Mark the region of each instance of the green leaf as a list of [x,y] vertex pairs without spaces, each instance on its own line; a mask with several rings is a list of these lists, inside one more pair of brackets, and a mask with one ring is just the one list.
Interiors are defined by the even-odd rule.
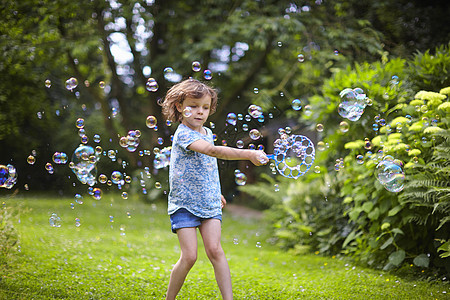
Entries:
[[386,248],[393,243],[393,239],[394,241],[393,237],[389,237],[391,238],[387,238],[389,239],[387,240],[386,241],[380,248],[382,250]]
[[403,250],[399,250],[390,254],[388,260],[391,263],[395,266],[399,266],[403,261],[406,255],[405,251]]
[[389,209],[388,216],[393,216],[397,214],[398,212],[402,210],[402,206],[399,205],[395,207],[390,210]]
[[430,260],[428,256],[425,254],[421,254],[417,256],[416,256],[413,261],[414,265],[421,267],[428,268]]

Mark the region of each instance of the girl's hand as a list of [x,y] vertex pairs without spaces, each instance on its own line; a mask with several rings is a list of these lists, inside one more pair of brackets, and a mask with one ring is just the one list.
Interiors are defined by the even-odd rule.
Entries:
[[269,159],[264,151],[258,150],[251,150],[251,153],[250,160],[254,165],[259,166],[267,164],[269,161]]
[[221,208],[223,208],[226,204],[227,203],[225,198],[222,194],[221,197]]

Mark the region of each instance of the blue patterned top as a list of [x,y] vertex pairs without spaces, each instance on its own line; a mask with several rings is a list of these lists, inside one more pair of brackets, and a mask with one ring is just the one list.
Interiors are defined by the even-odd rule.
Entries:
[[216,158],[192,150],[188,150],[187,147],[194,142],[202,139],[214,144],[212,131],[208,128],[204,127],[207,133],[206,136],[200,133],[191,129],[184,124],[180,124],[175,133],[173,139],[170,161],[169,174],[169,180],[170,190],[168,198],[168,215],[172,214],[181,208],[185,208],[193,214],[202,218],[210,218],[222,214],[221,205],[221,192],[218,168]]

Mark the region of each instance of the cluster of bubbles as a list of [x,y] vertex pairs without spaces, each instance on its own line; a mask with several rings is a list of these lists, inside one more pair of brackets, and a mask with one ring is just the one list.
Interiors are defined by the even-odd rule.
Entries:
[[365,107],[371,102],[366,96],[361,88],[349,89],[351,88],[346,88],[340,92],[341,101],[338,108],[338,113],[343,117],[348,119],[352,121],[356,121],[360,119],[360,118],[364,112]]
[[171,147],[166,147],[162,149],[156,148],[154,150],[155,157],[153,161],[154,167],[156,169],[161,169],[165,167],[169,166],[170,162]]
[[6,165],[0,165],[0,187],[3,188],[11,189],[15,184],[17,180],[17,175],[16,170],[14,166],[10,164]]
[[61,219],[56,213],[52,213],[49,219],[49,223],[51,227],[61,227]]
[[136,151],[136,150],[139,145],[140,141],[141,131],[139,130],[132,130],[128,131],[127,136],[124,136],[119,139],[119,145],[124,148],[126,148],[129,152],[133,152]]
[[63,152],[55,152],[52,157],[54,163],[59,164],[66,164],[68,160],[67,154]]
[[274,141],[274,154],[269,156],[269,158],[275,160],[270,166],[273,172],[277,171],[284,177],[296,179],[304,174],[309,170],[313,163],[315,158],[315,150],[314,145],[310,139],[301,135],[290,135],[291,131],[289,127],[285,129],[281,128],[278,131],[280,138]]
[[238,169],[237,169],[234,171],[235,179],[236,184],[242,186],[246,184],[247,180],[247,176],[242,172]]
[[73,153],[71,162],[69,165],[73,172],[77,177],[78,180],[83,184],[87,184],[92,187],[96,182],[97,169],[96,164],[100,157],[95,151],[93,147],[86,145],[81,144]]
[[402,166],[403,165],[401,161],[396,159],[389,155],[387,155],[378,163],[375,172],[376,172],[376,176],[378,180],[385,188],[387,190],[391,192],[398,192],[402,191],[404,187],[405,175]]
[[[65,83],[65,86],[67,90],[72,91],[78,86],[78,80],[76,78],[72,77],[68,79],[67,79]],[[46,87],[49,84],[51,87],[51,82],[46,82]]]

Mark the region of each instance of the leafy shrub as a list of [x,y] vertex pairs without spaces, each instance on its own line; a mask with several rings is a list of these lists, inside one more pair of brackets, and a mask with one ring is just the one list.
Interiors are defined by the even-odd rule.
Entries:
[[[323,83],[322,95],[312,96],[309,101],[313,114],[300,117],[313,128],[320,122],[325,128],[319,137],[325,146],[325,151],[316,151],[316,163],[321,173],[310,172],[299,180],[285,183],[286,179],[280,179],[280,197],[275,201],[270,210],[274,226],[274,236],[282,246],[301,249],[305,246],[323,253],[343,253],[374,267],[388,269],[400,266],[405,262],[412,263],[421,268],[431,266],[450,269],[449,256],[450,209],[449,158],[449,119],[450,105],[448,95],[450,89],[439,85],[448,82],[449,69],[444,67],[450,57],[450,45],[437,48],[435,52],[418,53],[411,61],[396,59],[371,64],[364,63],[336,71],[332,78]],[[344,120],[336,113],[340,101],[339,92],[345,88],[362,88],[370,99],[362,118],[355,122],[347,121],[350,125],[348,132],[342,132],[339,128],[339,123]],[[397,193],[389,192],[378,182],[374,173],[377,165],[385,155],[390,155],[404,163],[406,182],[404,190]],[[253,194],[267,194],[274,183],[265,184],[259,183]],[[427,88],[426,78],[432,78],[432,88],[440,87],[440,92],[416,91],[416,87]],[[364,164],[357,163],[356,155],[364,156]],[[248,185],[244,190],[253,189]],[[396,81],[394,75],[401,79]]]

